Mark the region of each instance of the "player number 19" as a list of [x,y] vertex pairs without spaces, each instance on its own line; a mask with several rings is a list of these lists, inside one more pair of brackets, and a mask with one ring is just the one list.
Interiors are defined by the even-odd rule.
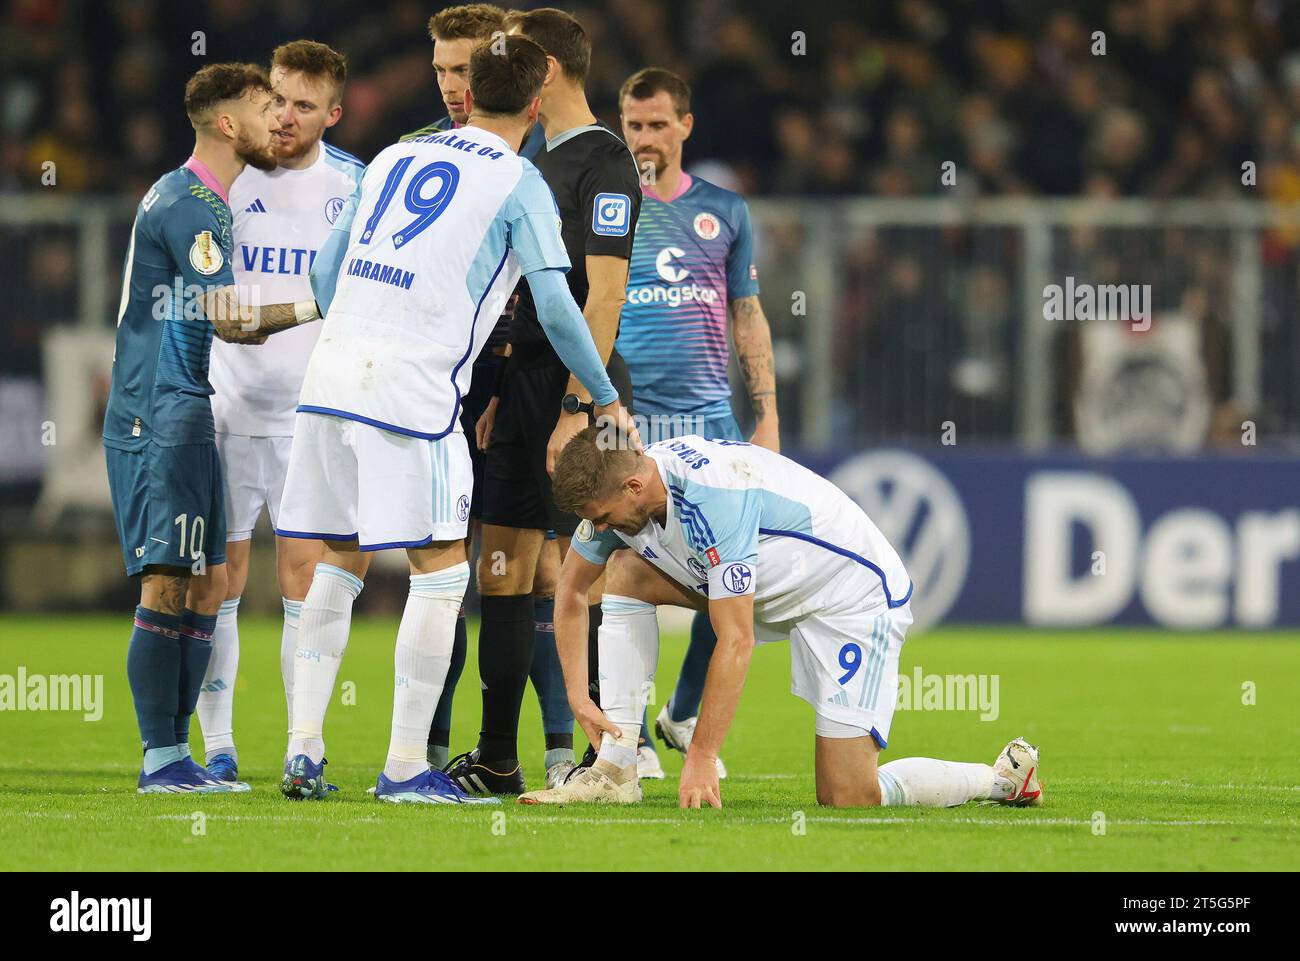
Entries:
[[[409,212],[417,214],[416,219],[393,233],[394,248],[400,248],[409,242],[438,218],[450,202],[455,193],[459,178],[458,168],[444,160],[424,166],[413,176],[405,192],[404,203]],[[382,187],[374,210],[366,221],[359,243],[369,244],[414,157],[408,156],[400,159],[391,170]],[[437,188],[430,197],[423,196],[422,191],[426,184],[436,177],[439,182]]]

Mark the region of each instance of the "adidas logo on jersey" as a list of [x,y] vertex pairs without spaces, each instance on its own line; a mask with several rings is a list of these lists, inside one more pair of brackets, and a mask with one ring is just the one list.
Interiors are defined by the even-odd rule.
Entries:
[[267,212],[265,206],[259,197],[253,201],[249,206],[245,208],[245,212],[255,213],[256,212]]

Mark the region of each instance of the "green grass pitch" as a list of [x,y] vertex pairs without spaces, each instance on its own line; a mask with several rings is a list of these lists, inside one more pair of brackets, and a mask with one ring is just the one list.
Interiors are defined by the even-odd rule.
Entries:
[[[1153,631],[1039,632],[1022,629],[938,629],[912,638],[904,649],[902,672],[999,675],[1000,715],[982,722],[977,711],[899,711],[884,759],[914,755],[989,762],[1008,739],[1021,733],[1041,745],[1046,807],[1027,811],[971,804],[957,809],[822,810],[815,804],[812,773],[813,717],[809,707],[789,694],[789,646],[775,643],[757,649],[745,696],[723,753],[733,775],[722,784],[725,809],[688,812],[676,809],[677,754],[661,752],[669,779],[646,784],[646,801],[636,808],[530,808],[508,803],[495,810],[379,805],[368,796],[387,748],[395,619],[358,619],[326,724],[332,780],[343,790],[328,802],[296,803],[281,799],[276,787],[284,743],[284,706],[278,667],[279,621],[242,618],[242,652],[234,714],[242,776],[255,787],[251,794],[214,797],[136,796],[138,741],[124,667],[130,617],[0,617],[0,674],[104,674],[104,717],[92,723],[73,713],[0,712],[0,870],[527,870],[533,869],[1018,870],[1294,870],[1300,867],[1300,764],[1295,739],[1300,706],[1300,634],[1180,634]],[[452,752],[469,748],[477,728],[479,698],[471,623],[471,652],[456,702]],[[542,745],[536,700],[529,691],[523,722],[522,757],[532,784],[540,782]],[[659,695],[666,698],[680,663],[686,638],[667,634],[662,645]],[[355,705],[341,703],[342,681],[355,684]],[[1242,703],[1246,682],[1254,685],[1254,704]],[[194,753],[203,753],[195,721]]]

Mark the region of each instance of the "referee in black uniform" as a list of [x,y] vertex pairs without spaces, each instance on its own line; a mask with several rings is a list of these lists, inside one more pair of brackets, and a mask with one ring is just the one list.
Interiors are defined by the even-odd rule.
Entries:
[[[465,789],[485,793],[521,793],[526,789],[517,746],[519,716],[532,658],[534,636],[533,575],[547,529],[557,532],[564,553],[579,518],[554,510],[548,468],[569,439],[590,423],[584,405],[592,400],[564,366],[542,332],[527,284],[522,284],[510,332],[511,351],[501,379],[486,456],[481,547],[476,576],[482,601],[479,655],[483,711],[478,747],[454,761],[447,773]],[[559,229],[572,266],[566,278],[625,407],[632,409],[631,384],[625,363],[613,352],[642,195],[635,161],[619,135],[596,120],[587,103],[584,89],[592,43],[577,20],[564,11],[549,8],[508,14],[508,32],[526,35],[547,51],[550,69],[542,93],[539,121],[546,135],[546,148],[532,159],[556,197]],[[601,622],[598,603],[590,610],[592,637]]]

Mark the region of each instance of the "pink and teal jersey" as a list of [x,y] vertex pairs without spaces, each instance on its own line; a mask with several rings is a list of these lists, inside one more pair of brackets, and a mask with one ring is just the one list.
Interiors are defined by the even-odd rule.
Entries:
[[728,302],[759,293],[749,212],[742,196],[685,173],[677,194],[665,200],[646,187],[629,268],[628,288],[616,347],[629,367],[638,415],[694,415],[706,418],[730,416]]
[[166,447],[212,442],[214,435],[209,364],[214,328],[202,311],[202,298],[208,291],[234,285],[232,217],[224,190],[207,166],[192,156],[186,164],[157,180],[139,204],[125,261],[111,385],[103,432],[105,445],[120,450],[138,450],[150,442]]

